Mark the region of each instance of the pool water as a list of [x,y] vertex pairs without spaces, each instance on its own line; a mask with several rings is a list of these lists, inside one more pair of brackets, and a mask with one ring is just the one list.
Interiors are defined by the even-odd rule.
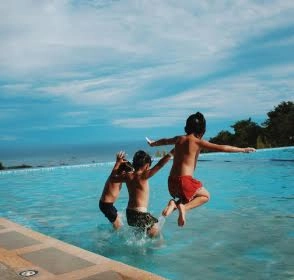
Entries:
[[[211,200],[206,204],[187,213],[187,222],[184,228],[177,227],[177,211],[166,219],[160,218],[162,233],[159,239],[153,240],[137,235],[126,225],[125,210],[128,199],[126,188],[123,188],[116,205],[122,216],[125,226],[120,232],[114,232],[108,222],[98,208],[98,199],[114,163],[104,163],[74,166],[4,171],[0,172],[0,215],[45,234],[105,256],[149,271],[170,279],[294,279],[294,212],[294,147],[280,149],[260,150],[253,154],[207,154],[201,155],[195,176],[202,181],[211,194]],[[152,214],[159,217],[162,210],[170,198],[167,188],[167,178],[172,163],[169,163],[150,180],[150,200],[149,209]]]

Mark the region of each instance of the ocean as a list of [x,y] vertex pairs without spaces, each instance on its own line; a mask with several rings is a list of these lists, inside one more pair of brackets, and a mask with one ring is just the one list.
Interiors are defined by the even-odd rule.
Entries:
[[15,147],[9,150],[0,148],[0,161],[6,167],[26,164],[35,167],[42,166],[46,167],[64,165],[72,165],[113,161],[117,152],[121,151],[125,151],[131,160],[133,155],[137,150],[142,149],[148,152],[152,155],[157,151],[162,151],[166,150],[166,147],[152,148],[148,147],[145,139],[141,141],[121,142],[112,142],[96,144],[82,145],[53,146],[43,147]]

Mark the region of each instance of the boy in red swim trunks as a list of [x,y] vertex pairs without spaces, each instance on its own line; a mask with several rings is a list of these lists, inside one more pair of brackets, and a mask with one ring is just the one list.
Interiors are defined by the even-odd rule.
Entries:
[[147,139],[149,146],[175,145],[173,165],[172,166],[168,180],[168,186],[170,194],[175,198],[178,198],[177,203],[174,199],[170,200],[167,206],[162,213],[165,216],[169,216],[177,207],[179,211],[178,226],[184,226],[186,220],[185,215],[187,210],[200,206],[208,201],[210,197],[209,193],[203,186],[201,182],[193,178],[193,174],[196,167],[199,154],[202,149],[221,152],[242,152],[247,153],[256,151],[254,148],[242,148],[226,145],[220,145],[211,143],[202,139],[203,136],[206,130],[206,121],[204,117],[201,113],[197,112],[197,113],[190,115],[186,121],[185,131],[187,135],[177,136],[170,138],[165,138],[155,141]]

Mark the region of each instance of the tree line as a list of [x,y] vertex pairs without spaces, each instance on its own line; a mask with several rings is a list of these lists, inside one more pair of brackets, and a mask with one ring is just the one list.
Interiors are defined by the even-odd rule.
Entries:
[[234,130],[234,134],[224,129],[208,141],[218,144],[223,144],[242,147],[248,147],[248,146],[260,149],[261,148],[268,148],[279,147],[294,146],[294,103],[290,101],[286,102],[282,102],[271,111],[267,113],[267,119],[260,125],[252,121],[251,118],[244,120],[237,121],[236,123],[231,126]]
[[[210,142],[217,144],[229,145],[241,147],[253,147],[258,149],[279,147],[294,146],[294,103],[290,101],[286,102],[282,102],[271,111],[267,113],[267,119],[260,125],[250,119],[252,118],[238,121],[231,126],[235,132],[232,133],[226,130],[220,131],[216,136],[209,139]],[[161,151],[157,150],[154,157],[162,157],[167,153],[165,150]],[[202,151],[206,153],[211,151]]]

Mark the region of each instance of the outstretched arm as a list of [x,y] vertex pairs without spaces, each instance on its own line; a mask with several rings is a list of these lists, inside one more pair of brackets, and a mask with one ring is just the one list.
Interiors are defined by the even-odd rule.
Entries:
[[155,141],[150,139],[146,137],[147,142],[151,147],[156,146],[168,145],[172,145],[176,143],[178,137],[176,136],[177,137],[169,138],[163,138]]
[[150,169],[148,171],[146,174],[146,179],[150,178],[151,177],[161,169],[173,156],[174,154],[174,149],[172,149],[169,153],[164,156]]
[[242,148],[237,147],[228,145],[222,145],[216,144],[203,140],[201,140],[199,144],[201,147],[201,148],[213,151],[224,152],[235,153],[239,152],[248,153],[257,151],[255,149],[255,148],[250,147]]

